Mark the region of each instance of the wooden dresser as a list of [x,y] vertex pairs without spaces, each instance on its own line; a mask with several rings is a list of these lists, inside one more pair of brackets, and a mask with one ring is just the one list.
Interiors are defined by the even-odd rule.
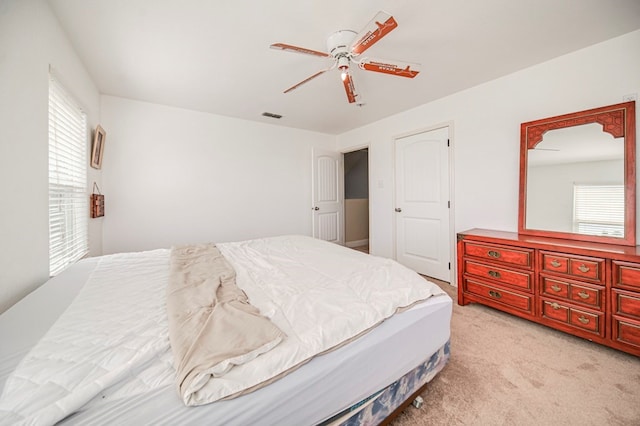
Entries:
[[486,305],[640,357],[640,247],[575,241],[556,238],[526,236],[515,233],[478,229],[458,234],[457,250],[458,262],[458,304],[465,305],[472,302]]

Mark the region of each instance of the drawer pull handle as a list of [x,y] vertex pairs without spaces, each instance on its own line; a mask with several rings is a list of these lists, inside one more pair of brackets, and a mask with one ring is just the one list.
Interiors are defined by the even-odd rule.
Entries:
[[488,273],[488,275],[494,278],[495,278],[499,279],[501,276],[501,274],[497,271],[489,270]]
[[579,321],[583,324],[587,324],[591,321],[590,320],[582,315],[578,318],[578,322]]
[[561,287],[560,287],[556,285],[552,285],[551,288],[553,291],[558,292],[561,290]]
[[499,292],[492,290],[490,290],[489,293],[490,296],[498,299],[502,297],[502,296]]
[[588,293],[584,291],[580,291],[578,294],[579,297],[583,299],[587,299],[589,298],[589,294]]
[[555,310],[557,310],[561,307],[560,306],[558,303],[554,302],[549,305]]
[[488,256],[495,258],[500,258],[500,252],[492,250],[491,250],[489,251],[488,252]]
[[550,262],[551,266],[556,267],[556,268],[561,266],[561,262],[558,261],[554,259]]
[[588,272],[590,269],[590,268],[583,264],[582,264],[578,267],[578,271],[579,270],[584,273]]

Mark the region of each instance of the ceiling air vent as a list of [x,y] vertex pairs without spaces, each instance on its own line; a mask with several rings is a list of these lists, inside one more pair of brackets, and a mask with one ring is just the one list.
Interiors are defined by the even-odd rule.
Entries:
[[267,112],[263,112],[262,115],[263,116],[276,119],[281,119],[282,117],[283,116],[278,114]]

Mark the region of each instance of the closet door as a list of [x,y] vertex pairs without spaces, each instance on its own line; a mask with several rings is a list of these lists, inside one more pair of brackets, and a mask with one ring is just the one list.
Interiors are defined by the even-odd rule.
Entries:
[[395,214],[396,220],[396,257],[399,262],[419,273],[448,282],[450,281],[449,195],[449,162],[448,127],[438,129],[397,139],[395,148],[396,196]]

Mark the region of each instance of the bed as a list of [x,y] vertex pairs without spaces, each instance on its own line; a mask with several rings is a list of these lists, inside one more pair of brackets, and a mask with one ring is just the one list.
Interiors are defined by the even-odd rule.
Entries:
[[[136,330],[135,343],[119,344],[127,349],[135,344],[152,349],[134,370],[123,368],[119,376],[110,372],[80,386],[88,390],[82,399],[73,393],[51,403],[63,424],[170,424],[281,425],[378,424],[412,401],[415,396],[448,362],[452,301],[442,290],[395,262],[303,236],[284,236],[218,245],[220,251],[235,270],[238,285],[252,303],[257,300],[261,312],[284,330],[285,342],[300,334],[282,320],[267,293],[272,281],[294,283],[282,290],[282,301],[293,295],[298,304],[298,282],[309,280],[308,286],[320,289],[314,293],[304,290],[305,297],[313,302],[304,308],[312,311],[316,304],[313,299],[332,292],[337,283],[352,283],[368,292],[377,283],[396,282],[400,287],[392,289],[394,294],[421,294],[417,302],[400,297],[397,313],[382,309],[382,320],[372,317],[373,325],[337,345],[330,338],[319,353],[312,356],[302,353],[300,359],[291,358],[292,368],[260,383],[246,392],[222,391],[214,402],[187,406],[176,389],[174,367],[166,329],[166,313],[152,313],[164,304],[169,250],[156,250],[84,259],[43,285],[0,316],[0,386],[4,388],[0,401],[0,424],[12,424],[23,419],[15,413],[36,411],[50,392],[41,397],[36,394],[51,385],[40,376],[60,351],[66,353],[54,362],[63,363],[63,387],[73,388],[66,380],[84,367],[69,363],[69,344],[64,340],[71,330],[93,340],[90,355],[97,359],[106,355],[110,362],[131,363],[130,359],[116,360],[123,354],[101,343],[111,339],[108,328],[102,329],[105,316],[123,318],[124,327],[132,330],[149,320],[152,328]],[[252,365],[267,359],[286,345],[282,343],[243,365],[235,366],[230,372],[256,370]],[[101,284],[102,294],[87,289],[100,280],[102,274],[110,285]],[[44,417],[32,419],[35,424],[55,423],[57,417]],[[341,308],[326,316],[330,322],[350,309]],[[111,312],[105,299],[116,299],[118,312]],[[403,281],[413,281],[419,288],[404,291]],[[231,375],[223,389],[234,388],[237,376]],[[139,291],[137,283],[145,280],[153,286]],[[82,381],[96,372],[88,370],[80,374]],[[350,307],[360,302],[355,299],[348,301]],[[112,271],[119,264],[121,276]],[[321,341],[327,337],[320,331]],[[108,312],[94,313],[103,308]]]

